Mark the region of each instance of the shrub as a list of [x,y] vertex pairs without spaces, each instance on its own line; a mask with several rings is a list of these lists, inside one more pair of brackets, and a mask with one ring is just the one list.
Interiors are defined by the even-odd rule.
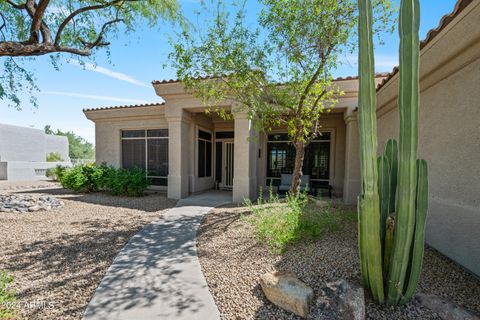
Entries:
[[105,185],[105,179],[104,175],[106,174],[108,170],[106,165],[96,166],[93,164],[86,165],[78,165],[71,168],[66,169],[60,173],[59,180],[63,187],[76,191],[90,192],[94,192],[99,191],[104,189]]
[[117,195],[138,196],[142,196],[145,190],[150,184],[149,180],[145,178],[146,174],[144,170],[138,168],[130,169],[116,169],[110,168],[110,171],[106,179],[106,187],[112,194]]
[[64,160],[59,153],[55,152],[51,152],[47,155],[46,160],[48,162],[59,162],[64,161]]
[[61,178],[59,178],[67,168],[67,167],[62,166],[58,165],[54,168],[48,168],[46,171],[46,177],[51,179],[55,181],[57,181]]
[[63,187],[79,192],[85,192],[108,191],[115,195],[142,196],[145,190],[150,184],[146,177],[146,172],[141,169],[117,169],[112,166],[104,164],[97,166],[92,163],[87,165],[78,165],[64,170],[58,174],[59,180]]
[[55,170],[57,168],[48,168],[46,171],[45,175],[46,177],[56,181],[57,179],[58,181],[57,175],[56,177]]
[[352,213],[347,212],[340,208],[336,208],[330,205],[324,205],[320,206],[314,201],[309,200],[306,194],[301,194],[297,196],[287,195],[286,199],[282,201],[275,196],[270,192],[270,199],[263,203],[262,197],[255,205],[248,201],[247,204],[252,214],[244,218],[252,225],[259,240],[267,245],[274,252],[282,253],[291,245],[301,241],[309,240],[318,238],[328,232],[334,232],[342,229],[345,224],[354,219]]
[[13,277],[5,272],[0,270],[0,319],[16,319],[16,303],[15,292],[9,288],[9,287],[13,281]]

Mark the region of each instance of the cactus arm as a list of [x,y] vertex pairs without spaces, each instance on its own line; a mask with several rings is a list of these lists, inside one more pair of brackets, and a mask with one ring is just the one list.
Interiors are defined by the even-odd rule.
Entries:
[[424,252],[425,229],[428,206],[428,170],[426,161],[419,159],[417,162],[417,183],[416,206],[416,212],[415,233],[410,268],[410,272],[404,296],[401,301],[401,305],[407,302],[412,298],[418,283],[420,277]]
[[365,215],[363,207],[363,201],[360,195],[357,200],[358,220],[359,247],[359,252],[362,281],[363,285],[367,288],[369,288],[368,272],[367,261],[367,256],[366,254],[368,249],[366,245],[367,245],[366,239],[367,231],[365,228],[366,226],[364,217]]
[[406,273],[409,262],[411,246],[413,239],[415,220],[416,176],[416,163],[418,140],[418,117],[419,95],[419,0],[402,0],[400,8],[400,85],[399,95],[400,131],[399,153],[400,155],[398,185],[398,206],[396,224],[394,236],[394,248],[390,268],[388,286],[388,304],[394,304],[398,302],[404,285]]
[[383,155],[378,157],[379,183],[380,210],[380,215],[381,237],[381,242],[384,243],[386,226],[386,221],[389,214],[390,204],[389,206],[390,196],[390,167],[388,158]]
[[384,246],[384,254],[383,267],[384,273],[387,279],[388,277],[388,273],[393,245],[393,240],[395,221],[393,217],[389,216],[386,221],[386,230]]
[[388,159],[390,167],[390,185],[389,192],[390,190],[389,209],[389,214],[396,212],[396,195],[397,187],[398,165],[398,145],[396,139],[389,139],[386,144],[384,154]]
[[360,199],[360,211],[361,229],[360,240],[361,250],[367,250],[360,254],[361,259],[366,259],[367,270],[368,276],[362,276],[368,279],[369,286],[376,302],[383,303],[384,297],[382,266],[382,246],[380,240],[380,207],[378,191],[378,172],[376,155],[377,151],[376,98],[374,75],[374,61],[372,27],[372,9],[370,0],[359,0],[359,74],[360,78],[359,85],[359,123],[362,185]]

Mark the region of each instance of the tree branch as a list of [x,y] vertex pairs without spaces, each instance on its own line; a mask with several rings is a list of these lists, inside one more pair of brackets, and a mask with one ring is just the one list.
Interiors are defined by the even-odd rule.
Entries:
[[[97,10],[108,7],[129,2],[144,1],[142,0],[114,0],[96,5],[81,8],[71,13],[60,25],[55,37],[55,41],[52,40],[52,36],[49,28],[43,19],[47,8],[51,0],[40,0],[37,6],[35,0],[28,0],[23,4],[18,4],[10,0],[5,0],[10,5],[16,9],[21,10],[25,10],[32,20],[30,30],[30,37],[27,42],[13,41],[0,41],[0,56],[20,57],[21,56],[37,56],[57,52],[65,52],[83,56],[90,56],[93,48],[110,45],[102,40],[110,25],[125,21],[118,18],[118,10],[116,15],[116,19],[106,22],[101,28],[97,37],[94,42],[88,42],[80,38],[79,41],[83,44],[84,48],[77,48],[60,45],[62,32],[68,23],[81,13],[93,10]],[[0,26],[0,32],[3,33],[2,30],[6,25],[5,18]],[[40,39],[39,32],[42,36],[42,41],[40,44]]]
[[[37,42],[38,44],[39,38],[39,31],[43,24],[44,24],[43,20],[43,16],[48,5],[50,0],[40,0],[39,4],[35,7],[35,2],[33,1],[29,1],[28,0],[27,5],[33,12],[30,35],[30,41]],[[43,34],[42,33],[44,43],[45,41],[49,42],[45,38]],[[34,7],[33,11],[32,8],[32,7]]]
[[6,21],[4,16],[2,12],[0,12],[0,16],[2,19],[2,24],[0,26],[0,31],[2,34],[4,39],[5,39],[5,35],[2,29],[5,28],[6,28]]
[[22,10],[26,8],[26,3],[22,4],[18,4],[14,2],[11,0],[5,0],[7,4],[10,4],[13,8],[17,9]]
[[[52,42],[52,40],[51,33],[49,28],[43,20],[42,18],[41,20],[40,31],[41,31],[43,42]],[[24,11],[25,10],[26,10],[28,14],[32,19],[33,21],[36,11],[36,9],[34,0],[28,0],[25,5]],[[31,33],[30,39],[28,41],[28,42],[33,43],[38,43],[38,29],[37,32],[33,33],[33,37]],[[33,22],[32,24],[31,31],[33,28]],[[42,16],[43,18],[43,13]]]
[[88,56],[92,53],[90,49],[79,49],[67,47],[60,46],[56,46],[50,42],[51,43],[22,43],[10,41],[5,42],[0,42],[0,56],[9,56],[13,57],[28,56],[38,56],[56,52],[65,52],[74,54],[82,56]]
[[317,107],[319,102],[324,95],[325,95],[327,91],[328,90],[324,89],[321,94],[319,94],[311,108],[312,111]]
[[304,91],[301,96],[300,99],[298,106],[298,111],[302,108],[305,100],[310,90],[313,85],[317,80],[325,65],[328,58],[330,54],[333,49],[332,47],[329,47],[326,53],[322,53],[321,56],[321,62],[319,66],[305,88]]
[[109,7],[122,2],[130,2],[143,1],[141,0],[114,0],[112,1],[97,5],[84,7],[76,10],[71,13],[60,25],[57,31],[55,39],[55,45],[58,45],[61,39],[61,35],[64,29],[70,21],[80,14],[89,11],[101,9]]
[[97,38],[94,42],[90,43],[85,41],[81,38],[80,40],[85,47],[87,49],[91,49],[98,46],[106,46],[110,44],[111,43],[105,42],[101,42],[103,38],[103,36],[109,26],[112,24],[124,21],[123,19],[115,19],[113,20],[108,22],[103,25],[99,34]]

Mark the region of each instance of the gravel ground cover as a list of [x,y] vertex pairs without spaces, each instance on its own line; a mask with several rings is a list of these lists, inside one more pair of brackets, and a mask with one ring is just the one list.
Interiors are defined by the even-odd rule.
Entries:
[[30,180],[28,181],[0,181],[0,191],[9,191],[13,190],[18,191],[47,188],[55,188],[60,187],[60,183],[50,180]]
[[[311,286],[316,294],[325,283],[343,278],[357,284],[360,276],[357,252],[357,228],[355,222],[338,232],[328,234],[318,240],[299,244],[291,248],[282,256],[270,253],[267,248],[255,239],[253,227],[240,218],[242,213],[247,214],[246,208],[238,207],[215,208],[205,218],[199,231],[197,246],[201,265],[211,292],[218,307],[223,319],[298,319],[292,314],[284,311],[268,302],[265,298],[259,285],[259,278],[263,273],[274,270],[295,272],[299,278]],[[475,312],[480,314],[480,281],[454,263],[431,248],[427,248],[420,282],[418,290],[424,293],[442,296]],[[402,307],[382,307],[374,304],[366,291],[366,319],[440,319],[437,315],[414,301]],[[315,306],[311,307],[310,314],[315,314]]]
[[41,196],[52,196],[64,202],[64,208],[50,210],[24,213],[0,213],[0,239],[2,246],[0,252],[0,269],[6,269],[15,277],[14,286],[16,293],[20,315],[28,319],[80,319],[85,308],[106,271],[117,254],[127,241],[145,225],[161,216],[167,209],[175,206],[175,201],[169,200],[164,196],[155,194],[139,198],[117,197],[102,193],[82,194],[73,194],[63,189],[49,189],[47,190],[26,191],[28,195]]

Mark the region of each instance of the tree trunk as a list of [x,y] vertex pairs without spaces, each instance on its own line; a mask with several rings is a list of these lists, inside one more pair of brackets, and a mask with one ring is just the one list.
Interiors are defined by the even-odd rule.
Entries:
[[295,159],[294,170],[292,176],[292,184],[290,188],[290,194],[299,194],[300,190],[300,181],[303,174],[302,170],[305,151],[305,144],[302,142],[299,142],[295,143],[295,151],[296,149]]

